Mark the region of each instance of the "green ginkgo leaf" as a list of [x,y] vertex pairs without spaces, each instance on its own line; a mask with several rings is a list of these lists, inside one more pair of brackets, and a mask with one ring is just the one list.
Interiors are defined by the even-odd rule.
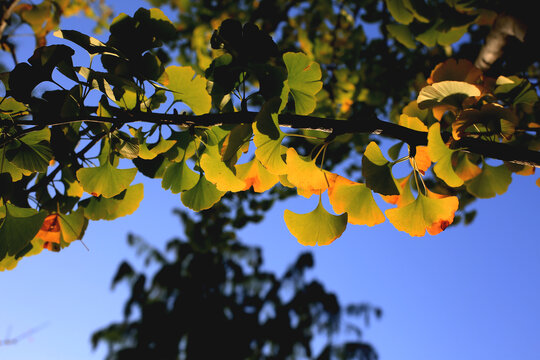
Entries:
[[416,49],[416,43],[413,34],[408,26],[401,24],[387,24],[386,28],[391,36],[395,38],[398,42],[410,49]]
[[399,195],[400,193],[396,186],[394,178],[391,171],[392,165],[383,155],[378,145],[374,142],[370,142],[366,148],[362,161],[362,173],[366,182],[366,186],[374,191],[383,195]]
[[12,256],[16,255],[28,246],[41,227],[48,213],[44,211],[39,212],[30,208],[21,208],[8,203],[1,207],[4,215],[0,222],[0,260],[7,256]]
[[330,202],[335,213],[348,213],[348,222],[352,224],[373,226],[381,223],[385,221],[385,217],[377,205],[373,197],[372,191],[364,184],[351,181],[343,177],[338,176],[330,188],[328,193]]
[[0,165],[1,163],[0,173],[9,173],[13,182],[21,180],[23,175],[28,176],[32,174],[32,171],[26,170],[27,169],[22,169],[16,166],[7,160],[5,156],[5,147],[0,150]]
[[281,175],[287,173],[287,166],[282,156],[286,151],[285,147],[281,145],[285,135],[280,129],[278,125],[278,117],[277,113],[280,103],[279,99],[274,98],[267,101],[262,107],[260,111],[257,115],[253,124],[253,130],[254,136],[253,141],[256,147],[255,155],[260,162],[272,173],[276,175]]
[[61,229],[62,241],[61,246],[64,247],[68,245],[73,241],[82,239],[88,224],[88,219],[84,215],[84,210],[81,206],[75,211],[67,215],[61,214],[59,215],[60,231]]
[[482,166],[482,172],[466,183],[466,187],[468,192],[479,198],[491,198],[497,195],[501,195],[506,192],[511,182],[512,182],[511,173],[505,165],[496,166],[491,166],[484,162]]
[[169,140],[165,139],[160,136],[158,141],[156,143],[150,144],[143,142],[139,144],[139,151],[138,156],[143,159],[148,160],[154,159],[158,155],[166,152],[170,149],[176,144],[176,140]]
[[181,196],[181,200],[184,205],[189,208],[195,211],[199,211],[204,210],[210,208],[221,199],[221,198],[226,192],[218,190],[216,186],[212,183],[207,180],[204,176],[200,176],[199,180],[195,186],[189,190],[182,192]]
[[407,1],[397,0],[386,0],[385,2],[389,12],[395,20],[401,24],[406,25],[410,24],[413,21],[414,17],[413,13],[408,9],[406,5]]
[[163,82],[164,85],[174,93],[174,100],[182,102],[191,108],[192,111],[197,115],[208,113],[211,107],[211,98],[206,89],[207,84],[206,79],[198,75],[196,75],[194,70],[188,66],[184,67],[178,66],[170,66],[165,70],[168,76],[168,80]]
[[282,95],[283,106],[286,104],[289,90],[294,100],[296,114],[303,115],[307,115],[313,112],[316,106],[316,99],[315,95],[322,89],[321,72],[319,64],[310,60],[308,56],[302,53],[296,53],[288,52],[283,55],[283,60],[286,66],[288,75],[287,80],[285,80]]
[[297,239],[300,244],[309,246],[322,245],[327,245],[331,243],[340,236],[345,231],[347,224],[347,214],[335,215],[329,213],[323,206],[320,197],[317,207],[311,212],[304,214],[298,214],[289,210],[285,210],[284,217],[286,225],[289,230]]
[[101,195],[106,198],[110,198],[117,195],[127,188],[134,179],[137,172],[137,168],[123,169],[119,169],[112,166],[108,160],[105,160],[99,167],[83,168],[79,169],[76,173],[81,185],[86,192],[96,196]]
[[184,160],[189,158],[195,154],[196,148],[196,144],[192,135],[188,131],[178,132],[173,132],[167,140],[173,140],[175,143],[169,150],[164,153],[164,155],[169,161],[174,162],[180,162]]
[[17,142],[18,146],[11,148],[6,151],[6,158],[15,166],[23,170],[34,172],[46,172],[50,161],[54,157],[51,149],[47,142],[43,141],[43,142],[27,144],[27,143],[20,141]]
[[452,154],[457,151],[448,148],[444,143],[440,134],[440,124],[437,122],[430,127],[428,133],[428,150],[431,160],[436,163],[433,168],[433,172],[450,187],[460,187],[465,182],[455,173],[452,163]]
[[116,196],[111,198],[106,198],[102,196],[98,197],[92,197],[80,203],[84,209],[84,216],[91,220],[113,220],[119,217],[130,215],[137,209],[144,196],[144,188],[143,184],[134,184]]
[[194,187],[197,183],[199,179],[199,175],[188,167],[185,160],[180,162],[171,162],[169,166],[165,170],[163,174],[162,185],[163,189],[170,189],[172,193],[179,193],[190,189]]

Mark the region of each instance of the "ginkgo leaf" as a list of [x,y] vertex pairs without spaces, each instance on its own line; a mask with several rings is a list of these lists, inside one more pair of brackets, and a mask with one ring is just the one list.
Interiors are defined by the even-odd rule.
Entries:
[[511,173],[505,165],[495,166],[491,166],[484,162],[482,166],[482,172],[466,183],[467,191],[478,198],[491,198],[497,195],[501,195],[506,192],[512,180],[511,177]]
[[464,100],[469,97],[476,97],[481,95],[481,92],[477,86],[461,81],[454,81],[448,80],[434,83],[423,88],[420,92],[417,101],[419,108],[423,109],[443,104],[454,106],[459,108]]
[[395,0],[386,0],[385,2],[389,12],[395,20],[401,24],[406,25],[410,24],[413,21],[414,17],[413,13],[407,8],[405,1]]
[[371,190],[365,184],[354,182],[338,175],[333,184],[328,190],[329,200],[335,213],[347,213],[349,223],[357,225],[364,225],[373,226],[381,223],[385,221],[385,217],[375,202]]
[[297,239],[300,244],[309,246],[322,245],[328,245],[340,236],[346,228],[348,218],[346,213],[339,215],[335,215],[328,213],[322,204],[320,198],[317,207],[311,212],[304,214],[298,214],[286,209],[284,213],[284,218],[286,225],[289,230]]
[[411,172],[408,176],[399,179],[395,179],[396,186],[399,190],[399,195],[380,195],[385,202],[397,205],[399,207],[407,205],[415,200],[414,194],[412,193],[411,186],[411,181],[415,173]]
[[294,148],[289,148],[286,153],[287,173],[287,180],[300,190],[304,190],[304,192],[300,191],[299,194],[308,194],[307,198],[313,194],[319,194],[325,191],[329,187],[329,182],[323,170],[315,163],[315,159],[308,157],[300,156]]
[[81,206],[75,211],[68,214],[60,214],[59,217],[60,228],[62,237],[61,238],[61,246],[63,247],[76,240],[81,240],[85,232],[86,228],[88,224],[88,219],[84,215],[84,210]]
[[53,154],[51,149],[47,142],[32,143],[28,144],[19,140],[18,144],[15,148],[11,148],[6,151],[6,158],[14,165],[21,169],[33,172],[46,172],[50,162],[53,158]]
[[459,204],[458,198],[454,196],[450,196],[441,198],[434,196],[426,195],[419,193],[416,200],[404,206],[386,210],[385,215],[397,230],[406,232],[412,236],[424,236],[427,229],[429,234],[434,235],[439,233],[452,223],[454,219],[454,215],[458,208]]
[[168,139],[174,141],[174,145],[170,149],[163,154],[169,161],[176,162],[180,162],[184,160],[189,158],[195,154],[196,150],[196,144],[192,135],[187,131],[180,132],[173,132]]
[[242,190],[248,190],[251,186],[255,192],[263,193],[273,187],[279,180],[279,176],[271,173],[263,166],[257,158],[253,158],[252,160],[246,163],[237,165],[235,166],[236,170],[236,176],[246,184]]
[[399,195],[399,191],[395,184],[395,180],[391,172],[392,164],[386,160],[379,147],[375,142],[370,142],[366,148],[362,161],[362,173],[366,182],[366,186],[374,191],[383,195]]
[[1,148],[3,149],[0,149],[0,159],[3,159],[3,162],[1,164],[2,168],[0,169],[0,173],[9,173],[11,177],[11,180],[14,182],[21,180],[23,175],[28,176],[32,174],[32,171],[20,168],[8,161],[5,156],[5,148]]
[[120,193],[128,187],[134,179],[137,172],[137,168],[123,169],[119,169],[112,166],[108,160],[105,160],[99,167],[83,168],[79,169],[76,173],[81,185],[86,192],[96,196],[101,195],[106,198],[110,198]]
[[254,136],[253,141],[256,146],[255,155],[264,166],[272,173],[276,175],[281,175],[287,172],[286,164],[282,157],[286,149],[281,143],[285,135],[280,129],[278,125],[277,111],[280,105],[280,100],[276,98],[272,98],[265,103],[257,115],[253,124],[253,130]]
[[433,170],[438,177],[451,187],[458,187],[463,185],[463,179],[459,177],[453,169],[452,160],[452,155],[456,150],[449,149],[444,143],[440,134],[440,123],[435,123],[429,128],[428,137],[428,151],[431,158],[436,164],[434,165]]
[[207,83],[206,79],[196,74],[194,70],[189,66],[170,66],[165,69],[168,76],[168,80],[161,83],[173,92],[175,101],[180,101],[190,107],[193,112],[197,115],[208,113],[211,108],[211,98],[206,89]]
[[179,162],[173,162],[166,168],[164,174],[163,172],[162,187],[165,189],[170,189],[172,193],[176,194],[190,189],[194,187],[197,183],[199,179],[199,174],[190,169],[187,165],[186,160]]
[[195,186],[189,190],[181,193],[181,200],[184,205],[189,208],[195,211],[199,211],[204,210],[210,208],[221,199],[221,197],[227,192],[218,190],[216,186],[212,183],[207,180],[204,176],[200,176],[199,180]]
[[45,219],[40,229],[35,237],[43,241],[43,247],[51,251],[60,251],[60,244],[61,232],[58,214],[49,214]]
[[138,156],[143,159],[148,160],[154,159],[158,155],[166,152],[177,143],[175,140],[171,140],[165,139],[160,136],[158,141],[156,143],[150,144],[143,142],[139,144],[139,149]]
[[253,135],[253,129],[251,124],[239,124],[234,127],[229,133],[226,137],[221,147],[220,151],[223,161],[230,165],[235,165],[239,157],[239,152],[246,152],[249,148],[249,144],[250,140]]
[[244,182],[236,176],[232,169],[227,166],[221,159],[221,156],[217,147],[207,147],[200,160],[200,167],[204,170],[206,179],[216,185],[217,189],[221,191],[228,191],[237,192],[243,190],[245,186]]
[[457,163],[455,168],[455,172],[463,181],[467,181],[472,179],[478,175],[482,172],[481,168],[472,162],[469,158],[468,154],[463,152],[459,152],[457,159]]
[[111,198],[106,198],[102,196],[89,198],[80,203],[84,209],[84,216],[91,220],[113,220],[120,217],[132,214],[138,207],[144,196],[144,188],[143,184],[136,184],[129,187],[116,196]]
[[401,24],[387,24],[386,28],[390,35],[396,39],[399,42],[405,46],[410,49],[416,49],[416,43],[413,34],[408,26]]
[[322,89],[321,72],[319,64],[310,60],[308,56],[302,53],[296,53],[288,52],[283,55],[283,60],[287,68],[288,76],[284,83],[284,88],[282,97],[283,107],[286,102],[287,90],[291,93],[295,103],[295,113],[301,115],[307,115],[313,112],[316,106],[316,99],[315,95]]
[[40,229],[47,214],[45,211],[39,211],[29,208],[21,208],[8,203],[2,206],[4,215],[0,225],[0,260],[7,256],[14,256],[27,247]]

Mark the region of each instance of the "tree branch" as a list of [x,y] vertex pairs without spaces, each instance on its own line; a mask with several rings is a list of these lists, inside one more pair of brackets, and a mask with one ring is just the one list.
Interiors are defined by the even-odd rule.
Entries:
[[[412,148],[418,146],[427,146],[427,132],[418,131],[393,123],[381,120],[374,116],[363,118],[355,117],[347,120],[331,119],[312,116],[289,114],[279,114],[278,121],[280,126],[301,130],[315,130],[338,135],[343,134],[373,134],[405,142]],[[208,127],[224,125],[231,125],[253,123],[258,112],[241,112],[214,114],[193,115],[189,114],[167,114],[144,112],[127,112],[119,109],[112,112],[115,117],[104,117],[92,115],[48,122],[45,126],[55,126],[80,121],[86,121],[112,123],[118,128],[128,123],[143,122],[161,125],[193,126]],[[540,152],[514,146],[504,143],[491,142],[473,138],[464,138],[452,144],[454,148],[496,159],[529,166],[540,167]],[[449,138],[450,134],[442,133],[443,138]]]

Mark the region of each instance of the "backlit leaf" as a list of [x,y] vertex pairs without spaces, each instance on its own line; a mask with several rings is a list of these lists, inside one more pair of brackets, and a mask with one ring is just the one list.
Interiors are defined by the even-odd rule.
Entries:
[[129,187],[116,196],[111,198],[106,198],[102,196],[98,197],[92,197],[80,203],[84,208],[84,216],[91,220],[113,220],[120,217],[132,214],[138,207],[144,196],[144,189],[143,184],[136,184]]
[[484,162],[482,168],[482,172],[471,180],[466,183],[466,187],[468,192],[479,198],[491,198],[497,195],[501,195],[506,192],[512,180],[511,177],[511,173],[505,165],[495,166],[491,166]]
[[328,213],[322,204],[320,198],[317,207],[311,212],[304,214],[298,214],[289,210],[285,210],[284,217],[286,225],[289,230],[297,239],[300,244],[309,246],[322,245],[329,245],[343,233],[347,225],[347,214],[335,215]]
[[190,189],[196,185],[199,179],[199,175],[188,167],[185,160],[180,162],[173,162],[168,165],[163,175],[162,186],[165,189],[170,189],[172,193],[179,193]]
[[430,128],[428,134],[428,150],[430,158],[436,163],[433,169],[436,175],[442,180],[452,187],[458,187],[463,185],[463,180],[455,172],[452,165],[452,155],[456,150],[449,149],[444,143],[440,134],[440,123],[434,123]]
[[277,112],[280,105],[280,99],[274,98],[269,100],[264,104],[257,115],[253,124],[253,130],[254,136],[253,141],[256,147],[255,155],[264,166],[272,173],[278,175],[285,174],[287,170],[286,164],[282,157],[286,149],[281,143],[285,135],[280,129],[278,125]]
[[207,82],[205,78],[195,74],[195,72],[190,66],[169,66],[166,70],[168,77],[168,81],[163,84],[164,85],[173,92],[175,101],[180,101],[190,107],[193,112],[197,115],[208,113],[211,107],[211,97],[206,90]]
[[29,208],[21,208],[8,203],[1,207],[5,215],[0,221],[0,260],[7,256],[12,256],[17,254],[28,246],[40,229],[47,215],[46,211],[39,211]]
[[457,107],[459,108],[464,100],[469,97],[481,96],[481,93],[477,86],[461,81],[441,81],[425,87],[421,90],[417,99],[418,106],[422,109],[439,105],[444,104]]
[[255,192],[263,193],[273,187],[279,180],[279,176],[271,173],[263,166],[257,158],[254,158],[250,161],[243,164],[236,165],[236,176],[246,184],[242,190],[247,190],[252,187]]
[[225,191],[221,191],[217,189],[215,185],[208,181],[204,176],[200,176],[199,180],[195,186],[189,190],[181,193],[181,200],[184,205],[189,208],[195,211],[199,211],[211,208],[214,204],[218,202],[225,193]]
[[364,225],[373,226],[381,223],[385,221],[385,217],[375,202],[371,190],[363,184],[351,181],[338,175],[333,184],[329,189],[328,196],[334,212],[338,213],[347,213],[349,223],[357,225]]
[[216,185],[217,189],[221,191],[228,191],[237,192],[243,190],[245,184],[241,179],[237,178],[235,173],[221,160],[221,156],[218,149],[215,145],[214,147],[207,147],[200,160],[200,167],[204,170],[206,179]]
[[96,196],[102,195],[106,198],[110,198],[120,193],[128,187],[134,179],[137,172],[137,168],[123,169],[119,169],[112,166],[108,160],[106,160],[98,167],[82,168],[77,171],[77,177],[79,180],[81,185],[86,192]]
[[439,198],[435,195],[426,195],[419,193],[416,200],[404,206],[386,210],[385,213],[390,222],[394,225],[397,230],[406,232],[412,236],[424,236],[427,229],[429,234],[434,235],[438,234],[453,222],[455,212],[457,211],[459,204],[458,198],[454,196]]
[[392,164],[386,160],[379,147],[375,142],[370,142],[366,148],[362,161],[362,173],[365,179],[367,187],[382,195],[399,195],[399,191],[395,184],[395,180],[391,172]]
[[299,192],[299,194],[309,194],[308,198],[312,194],[319,194],[325,191],[329,187],[329,182],[323,170],[315,163],[315,159],[313,159],[299,155],[294,148],[289,148],[286,153],[287,173],[287,180],[300,190],[304,190],[304,192]]
[[315,95],[322,89],[321,72],[319,64],[309,59],[308,56],[302,53],[294,53],[288,52],[283,55],[283,60],[286,66],[288,74],[288,78],[284,83],[284,88],[289,90],[293,97],[295,104],[295,113],[301,115],[307,115],[313,112],[316,106],[316,100]]

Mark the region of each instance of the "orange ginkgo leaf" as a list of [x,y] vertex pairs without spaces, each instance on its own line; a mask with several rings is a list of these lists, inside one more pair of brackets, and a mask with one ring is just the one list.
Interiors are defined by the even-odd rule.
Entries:
[[417,199],[405,206],[386,210],[385,214],[389,220],[397,230],[406,232],[412,236],[424,236],[426,231],[431,235],[436,235],[448,227],[453,222],[455,213],[457,211],[459,204],[458,198],[454,196],[445,196],[433,193],[428,191],[426,195],[419,193]]
[[407,205],[415,200],[414,196],[411,190],[411,184],[410,182],[412,178],[413,173],[411,172],[408,176],[398,179],[394,180],[397,187],[399,191],[399,195],[381,195],[381,197],[385,202],[396,205],[400,207]]
[[246,163],[237,165],[235,166],[236,170],[236,176],[246,183],[242,191],[248,190],[251,186],[255,192],[263,193],[273,187],[280,180],[279,176],[271,173],[261,164],[259,160],[255,157],[250,161]]
[[377,205],[373,197],[372,191],[362,183],[354,182],[341,176],[337,176],[328,191],[329,199],[333,209],[338,214],[347,212],[348,216],[348,222],[352,224],[373,226],[381,223],[385,221],[385,217]]
[[473,63],[465,59],[449,59],[444,62],[438,64],[432,71],[429,78],[427,79],[427,83],[430,84],[437,82],[449,80],[467,82],[473,84],[479,83],[482,79],[483,75],[482,71],[474,66]]
[[59,215],[57,214],[51,214],[46,217],[41,228],[35,237],[43,240],[43,248],[47,249],[51,251],[59,251],[60,247],[61,231]]

